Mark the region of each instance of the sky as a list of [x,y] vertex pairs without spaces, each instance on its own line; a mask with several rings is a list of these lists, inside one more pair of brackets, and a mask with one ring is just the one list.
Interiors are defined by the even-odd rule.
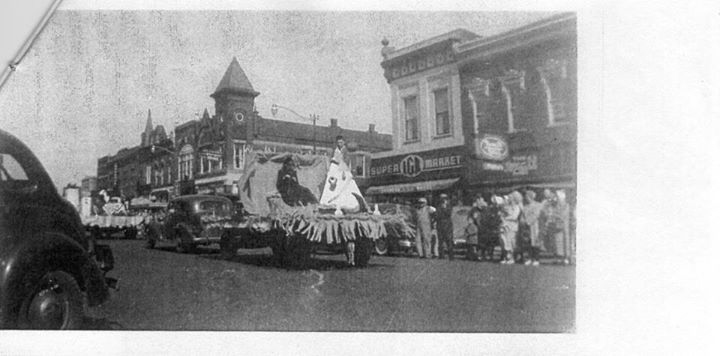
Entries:
[[[150,109],[154,125],[162,124],[169,133],[176,125],[194,119],[206,109],[214,114],[214,101],[210,97],[233,58],[237,58],[256,91],[261,93],[255,101],[260,116],[271,118],[272,103],[291,108],[302,115],[319,114],[318,125],[329,125],[331,118],[337,118],[340,127],[367,131],[368,124],[375,124],[378,131],[391,134],[390,92],[381,67],[381,40],[386,37],[397,49],[461,27],[483,36],[497,34],[552,15],[548,12],[383,12],[263,11],[188,11],[58,10],[0,94],[0,119],[3,129],[23,140],[38,156],[58,187],[80,182],[83,177],[95,175],[98,158],[138,144]],[[276,118],[282,120],[303,121],[288,112],[280,111]]]

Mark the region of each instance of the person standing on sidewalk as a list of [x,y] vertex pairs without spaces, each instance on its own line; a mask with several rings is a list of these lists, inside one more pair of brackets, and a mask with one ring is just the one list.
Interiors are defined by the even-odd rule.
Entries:
[[544,248],[540,234],[540,230],[539,219],[543,205],[535,200],[536,195],[534,191],[528,190],[525,194],[525,204],[523,210],[522,221],[525,225],[529,233],[530,244],[529,249],[529,258],[525,264],[527,265],[531,264],[534,266],[539,266],[539,254]]
[[492,261],[494,256],[494,251],[496,246],[500,245],[500,237],[502,226],[502,210],[503,198],[493,194],[490,200],[491,206],[480,207],[479,214],[480,214],[478,228],[478,247],[481,261]]
[[561,227],[561,233],[556,235],[556,244],[558,244],[562,247],[560,255],[562,260],[562,263],[566,265],[570,264],[570,260],[572,255],[570,239],[570,206],[566,200],[566,195],[564,190],[556,190],[557,202],[557,213],[562,222]]
[[519,192],[514,191],[512,194],[508,195],[503,208],[503,232],[501,237],[504,253],[503,259],[500,263],[507,264],[514,264],[515,260],[513,255],[515,247],[518,229],[518,222],[521,212],[520,203],[517,197],[519,195],[521,196]]
[[432,256],[431,245],[432,225],[435,209],[427,204],[427,198],[421,197],[418,201],[419,206],[415,211],[416,239],[416,249],[419,257],[424,258],[429,258]]
[[443,259],[446,251],[450,260],[453,260],[453,237],[452,208],[449,202],[449,197],[445,194],[440,194],[440,204],[436,212],[437,232],[439,243],[439,258]]
[[569,248],[568,244],[569,226],[569,214],[570,210],[569,206],[565,200],[565,192],[559,189],[552,198],[543,206],[540,217],[541,227],[541,234],[544,238],[549,251],[563,264],[569,264]]

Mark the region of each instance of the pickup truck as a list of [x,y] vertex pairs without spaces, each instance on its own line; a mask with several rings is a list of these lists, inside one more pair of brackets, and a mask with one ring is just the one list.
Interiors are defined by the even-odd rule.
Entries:
[[0,129],[0,328],[23,329],[72,329],[83,328],[84,307],[99,305],[109,298],[109,288],[116,288],[117,280],[105,276],[114,266],[113,253],[107,245],[96,244],[94,240],[86,238],[80,218],[74,207],[61,197],[46,171],[34,154],[20,140]]

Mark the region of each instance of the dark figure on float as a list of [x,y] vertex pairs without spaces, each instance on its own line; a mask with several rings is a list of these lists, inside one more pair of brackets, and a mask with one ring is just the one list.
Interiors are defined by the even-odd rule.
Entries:
[[311,204],[317,204],[317,199],[313,194],[310,189],[299,184],[296,165],[292,157],[288,157],[284,162],[282,167],[278,172],[276,186],[284,202],[290,206],[305,206]]

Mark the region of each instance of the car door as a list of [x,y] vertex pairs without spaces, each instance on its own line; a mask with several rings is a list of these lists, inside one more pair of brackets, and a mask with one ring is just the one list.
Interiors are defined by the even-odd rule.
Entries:
[[69,231],[60,231],[75,239],[77,235],[72,226],[55,226],[55,221],[72,221],[70,217],[63,219],[61,215],[65,212],[57,194],[52,186],[48,187],[47,179],[38,173],[39,167],[34,167],[40,162],[33,162],[19,150],[9,149],[3,149],[0,154],[0,229],[9,232],[16,236],[24,236],[37,232],[66,227]]

